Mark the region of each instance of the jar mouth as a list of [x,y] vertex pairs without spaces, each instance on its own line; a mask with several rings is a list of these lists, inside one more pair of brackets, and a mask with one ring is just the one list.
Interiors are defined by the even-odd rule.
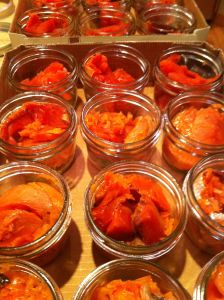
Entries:
[[[151,99],[139,94],[135,92],[123,91],[113,91],[113,93],[103,92],[92,97],[84,106],[81,116],[82,131],[84,135],[88,136],[91,141],[95,141],[99,145],[109,148],[114,148],[121,151],[124,150],[130,150],[141,148],[144,144],[148,144],[150,140],[159,135],[162,127],[162,121],[160,110],[153,103]],[[144,138],[140,140],[134,142],[126,143],[119,143],[106,140],[98,136],[91,131],[88,127],[85,120],[87,115],[93,111],[97,110],[101,111],[101,108],[106,104],[118,105],[122,103],[132,107],[133,111],[138,109],[143,111],[142,112],[145,116],[149,116],[153,119],[154,127],[152,131]],[[128,113],[130,109],[125,109],[124,113]],[[104,110],[103,108],[103,112],[109,112],[109,110]],[[139,116],[141,116],[141,111],[139,111]]]
[[[205,48],[200,48],[196,46],[190,45],[185,45],[183,46],[177,46],[171,47],[164,51],[162,55],[157,58],[155,66],[154,77],[161,82],[165,83],[170,86],[176,89],[187,91],[192,90],[201,90],[202,88],[207,89],[211,88],[215,89],[221,86],[223,77],[223,64],[219,56],[221,54]],[[194,65],[196,65],[198,74],[202,76],[205,75],[205,78],[211,78],[217,76],[215,80],[209,83],[198,84],[192,85],[181,83],[173,80],[168,77],[161,71],[159,66],[161,61],[168,58],[172,55],[176,55],[180,55],[183,62],[190,70],[194,71]]]
[[[158,33],[162,34],[179,32],[182,33],[192,33],[196,26],[196,20],[192,12],[186,8],[178,5],[164,5],[156,4],[151,7],[143,10],[140,16],[140,22],[146,22],[150,21],[152,24],[152,28]],[[146,29],[142,28],[144,30],[148,32]]]
[[59,173],[48,167],[44,165],[36,163],[23,161],[24,162],[14,162],[0,166],[0,173],[3,172],[8,171],[9,174],[4,177],[10,176],[18,174],[23,174],[21,172],[21,168],[25,168],[25,174],[28,174],[32,172],[32,169],[34,169],[36,174],[50,176],[56,181],[60,188],[60,192],[63,194],[64,203],[58,218],[53,226],[43,235],[37,239],[32,242],[25,244],[21,246],[13,247],[0,247],[0,252],[5,254],[0,254],[0,256],[9,255],[7,256],[12,256],[11,251],[16,252],[16,255],[24,254],[31,249],[31,252],[26,255],[31,255],[31,253],[38,254],[37,251],[41,252],[40,247],[49,243],[53,237],[59,233],[62,229],[62,227],[66,220],[69,216],[71,208],[71,203],[69,195],[69,189],[63,178]]
[[[186,136],[177,130],[173,124],[172,120],[176,115],[176,114],[184,109],[184,105],[190,106],[195,105],[202,107],[206,107],[210,104],[220,104],[223,106],[222,110],[224,111],[224,105],[223,107],[224,98],[223,94],[213,92],[209,93],[210,92],[193,91],[191,92],[186,92],[176,97],[169,102],[164,116],[165,124],[165,130],[169,130],[176,136],[178,136],[178,139],[181,140],[181,143],[189,147],[189,145],[199,150],[203,149],[204,151],[208,151],[208,155],[217,152],[223,152],[224,144],[219,145],[215,145],[198,142]],[[174,114],[173,110],[176,110]]]
[[[183,194],[176,181],[167,171],[156,165],[155,165],[141,161],[136,162],[132,161],[122,161],[122,162],[113,164],[99,172],[96,177],[92,179],[87,188],[85,194],[85,214],[87,225],[95,242],[106,251],[118,257],[126,257],[152,259],[159,257],[165,254],[173,248],[181,238],[186,225],[187,206],[186,208]],[[103,182],[104,175],[108,172],[113,172],[123,174],[142,174],[159,182],[166,190],[170,192],[172,196],[176,201],[175,212],[178,213],[178,222],[174,230],[171,234],[160,241],[149,245],[133,246],[121,241],[110,238],[97,227],[92,217],[91,210],[95,195],[96,190],[93,190],[93,185],[97,189]]]
[[[0,110],[3,112],[9,106],[14,104],[14,111],[19,106],[15,104],[22,100],[24,104],[28,102],[41,103],[55,103],[65,108],[69,117],[70,121],[69,127],[59,136],[55,139],[51,141],[43,143],[33,146],[23,146],[13,145],[7,142],[0,138],[0,149],[4,151],[4,149],[10,149],[14,153],[22,153],[27,151],[32,152],[31,155],[37,153],[46,154],[57,146],[63,144],[68,138],[68,136],[73,135],[77,131],[78,123],[77,116],[75,112],[73,107],[68,103],[66,103],[63,99],[56,95],[50,93],[44,92],[26,92],[17,95],[10,99],[6,101],[0,106]],[[6,118],[6,113],[1,116],[0,122]],[[47,98],[49,102],[46,101]]]
[[[104,0],[100,2],[100,4],[104,4],[104,8],[106,6],[110,8],[116,8],[118,6],[119,7],[117,8],[127,10],[125,9],[130,9],[131,5],[130,1],[128,0],[116,0],[112,2],[108,2],[107,0]],[[95,8],[100,6],[97,0],[92,4],[91,2],[90,4],[88,0],[81,0],[83,7],[88,8],[86,9],[90,8],[92,11],[92,7],[94,10]],[[118,5],[116,6],[114,5]]]
[[44,270],[38,266],[28,261],[23,260],[19,259],[5,259],[0,258],[0,266],[5,265],[10,268],[11,267],[16,270],[19,270],[38,278],[40,281],[44,282],[49,289],[54,300],[60,300],[61,298],[61,294],[58,287],[56,283],[50,275]]
[[[141,52],[134,48],[126,45],[117,44],[115,45],[110,45],[100,46],[90,50],[86,56],[83,60],[81,66],[81,78],[84,85],[85,81],[86,81],[92,85],[102,87],[103,89],[111,92],[112,89],[135,89],[136,86],[143,85],[147,79],[147,82],[149,77],[150,71],[150,65],[148,61],[142,56]],[[115,58],[124,59],[127,63],[127,65],[131,63],[138,68],[139,68],[142,74],[136,79],[132,82],[115,84],[102,82],[91,77],[86,71],[85,66],[89,59],[97,53],[104,55],[109,58]]]
[[[62,12],[42,8],[40,9],[36,8],[26,11],[17,21],[17,30],[23,34],[30,37],[54,37],[67,35],[67,34],[72,32],[74,23],[74,21],[72,17]],[[42,21],[49,20],[49,18],[51,18],[57,20],[66,22],[68,24],[64,27],[63,27],[61,33],[60,31],[45,33],[28,32],[25,28],[31,14],[35,14],[35,15],[39,16],[40,20]]]
[[[32,89],[33,90],[42,90],[51,91],[59,89],[61,87],[68,85],[68,82],[72,82],[76,83],[78,76],[78,70],[79,72],[78,64],[74,56],[67,52],[63,50],[58,50],[47,47],[35,47],[29,48],[20,52],[11,59],[9,63],[8,70],[8,79],[11,85],[17,89],[25,91]],[[40,61],[39,68],[43,63],[47,67],[51,62],[58,61],[63,64],[64,67],[68,70],[69,74],[64,78],[56,82],[45,85],[37,86],[39,85],[29,85],[21,83],[16,77],[18,73],[20,73],[20,69],[29,69],[30,72],[30,65],[33,61],[35,63],[36,61]],[[44,69],[42,67],[39,72]],[[26,77],[22,79],[27,79]]]
[[187,174],[183,184],[183,188],[187,195],[189,195],[188,199],[189,205],[193,211],[195,216],[197,216],[197,218],[201,218],[206,224],[207,227],[211,228],[213,232],[215,232],[224,237],[224,225],[222,225],[217,222],[216,222],[209,217],[200,206],[198,203],[198,200],[195,194],[195,181],[202,172],[209,168],[210,168],[215,165],[216,165],[217,168],[222,166],[224,171],[224,153],[219,153],[221,154],[216,154],[209,157],[207,157],[203,159],[192,168]]

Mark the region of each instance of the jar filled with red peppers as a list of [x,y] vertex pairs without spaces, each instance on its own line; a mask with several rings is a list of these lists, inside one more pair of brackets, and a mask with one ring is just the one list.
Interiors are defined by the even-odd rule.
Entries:
[[150,70],[150,65],[147,59],[136,49],[130,46],[118,44],[114,45],[108,44],[94,48],[87,53],[82,62],[80,75],[86,98],[88,99],[96,94],[100,92],[106,91],[110,92],[114,90],[127,90],[141,92],[148,85]]
[[170,102],[164,116],[164,132],[162,148],[162,155],[172,168],[185,172],[189,170],[200,160],[206,156],[219,153],[223,153],[224,149],[224,96],[218,93],[200,92],[194,91],[181,94]]
[[78,127],[77,117],[73,107],[67,103],[64,102],[62,98],[50,93],[40,92],[28,92],[19,94],[14,97],[9,99],[3,103],[0,107],[1,114],[0,119],[0,152],[5,156],[8,161],[29,161],[42,163],[58,171],[63,172],[70,166],[73,161],[75,155],[77,127]]
[[54,259],[62,249],[68,236],[68,230],[71,220],[71,199],[69,193],[69,189],[62,176],[57,172],[41,164],[24,161],[25,162],[14,162],[0,167],[0,205],[1,211],[0,220],[1,224],[0,233],[0,258],[4,260],[18,258],[25,260],[31,261],[39,265],[45,265]]
[[197,280],[194,290],[193,296],[193,300],[220,300],[224,299],[224,251],[222,251],[222,252],[218,254],[209,261],[207,263],[203,268],[198,277]]
[[37,8],[47,8],[51,10],[62,12],[62,11],[75,17],[82,11],[81,1],[79,0],[31,0],[33,6]]
[[222,85],[223,79],[223,64],[219,50],[212,50],[191,45],[181,45],[172,47],[164,51],[160,57],[158,58],[153,71],[155,84],[154,95],[155,101],[162,111],[164,111],[169,101],[180,93],[192,90],[207,91],[219,91]]
[[52,37],[69,36],[74,35],[75,31],[75,21],[73,17],[65,12],[61,11],[57,11],[51,10],[47,8],[35,8],[37,9],[26,10],[18,19],[16,24],[18,33],[23,34],[28,37],[38,37],[45,38]]
[[154,151],[162,129],[162,123],[160,111],[151,99],[136,92],[124,91],[112,91],[111,93],[105,92],[100,93],[91,98],[84,106],[81,117],[81,131],[88,150],[88,159],[96,168],[101,169],[111,163],[127,159],[148,161],[151,157]]
[[214,155],[200,161],[195,167],[190,170],[185,179],[183,187],[188,203],[189,211],[189,218],[186,230],[189,237],[197,247],[210,254],[216,254],[224,250],[224,212],[223,208],[224,198],[224,153],[220,154]]
[[187,300],[188,298],[184,289],[177,280],[172,277],[157,265],[141,259],[121,259],[108,262],[100,266],[88,275],[81,284],[72,299],[75,300],[97,300],[104,299],[111,300],[116,299],[155,300]]
[[67,102],[75,106],[77,97],[78,64],[74,56],[63,50],[52,49],[51,47],[36,46],[38,47],[31,47],[21,51],[9,60],[8,73],[8,79],[9,83],[12,88],[12,94],[28,91],[44,91],[59,95]]
[[92,9],[87,12],[85,11],[78,16],[76,27],[76,34],[82,36],[125,36],[134,34],[136,30],[136,27],[134,15],[129,11],[109,6],[102,6],[100,7],[96,7]]
[[138,33],[148,35],[155,34],[167,34],[186,33],[188,34],[193,32],[196,27],[196,20],[193,13],[185,7],[176,5],[157,5],[153,6],[145,7],[141,12],[141,13],[137,15],[137,21]]
[[163,256],[176,246],[181,238],[186,225],[187,215],[185,200],[183,194],[176,181],[167,171],[158,166],[144,162],[122,161],[122,162],[110,165],[95,176],[90,183],[86,190],[85,197],[85,212],[86,222],[94,242],[106,253],[113,256],[124,258],[142,258],[150,260]]

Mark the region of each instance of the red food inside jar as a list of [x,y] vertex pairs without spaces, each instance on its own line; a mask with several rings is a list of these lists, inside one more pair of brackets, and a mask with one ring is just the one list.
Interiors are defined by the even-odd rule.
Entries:
[[125,281],[118,279],[113,280],[96,287],[90,300],[101,300],[105,299],[110,300],[137,300],[152,299],[156,299],[177,300],[172,291],[168,291],[164,293],[161,291],[157,284],[150,275],[149,275],[133,280],[127,280]]
[[206,295],[206,300],[223,300],[224,298],[224,264],[222,261],[216,268],[209,279],[207,286]]
[[51,6],[56,8],[60,8],[66,5],[72,5],[74,0],[34,0],[34,4],[39,7],[44,6]]
[[116,69],[113,71],[110,66],[108,60],[106,56],[99,53],[95,53],[97,54],[92,55],[85,64],[85,70],[88,75],[94,79],[104,83],[111,84],[122,84],[132,82],[136,80],[128,73],[123,69],[121,68]]
[[103,139],[111,142],[122,143],[129,143],[136,142],[142,140],[148,136],[152,133],[154,127],[152,119],[147,115],[143,116],[139,116],[135,118],[132,113],[128,112],[126,116],[123,112],[104,112],[92,111],[87,114],[85,120],[86,124],[90,131],[94,133],[97,136]]
[[202,177],[203,187],[200,192],[200,197],[198,200],[198,202],[202,210],[216,222],[223,226],[224,226],[224,173],[220,171],[209,168],[210,169],[207,169],[202,173]]
[[63,198],[61,193],[53,187],[43,182],[31,182],[26,184],[21,184],[11,188],[5,192],[0,197],[0,247],[15,247],[24,245],[34,241],[45,234],[56,222],[61,212],[63,205]]
[[[130,25],[123,21],[119,20],[114,24],[110,25],[102,26],[98,28],[89,28],[85,29],[84,34],[84,35],[89,36],[116,36],[127,35],[129,31]],[[109,22],[109,20],[105,18],[104,17],[101,21],[101,24],[110,23],[114,23],[112,18]]]
[[56,12],[54,17],[53,15],[47,17],[46,19],[41,19],[37,13],[30,13],[29,18],[25,27],[26,32],[33,34],[38,34],[38,35],[50,33],[53,34],[62,35],[64,31],[63,29],[68,27],[69,24],[67,20],[58,17],[57,13]]
[[27,102],[18,109],[14,111],[2,122],[0,130],[0,138],[4,141],[12,145],[27,147],[34,146],[49,142],[54,140],[64,133],[67,128],[68,128],[70,123],[68,114],[65,108],[57,104],[51,103],[31,102]]
[[0,266],[1,279],[3,279],[5,283],[1,284],[0,293],[0,300],[14,300],[18,299],[23,300],[27,299],[32,300],[40,299],[41,300],[54,300],[50,289],[44,281],[40,279],[30,271],[24,270],[21,268],[14,266],[7,265],[7,263],[3,264],[5,265]]
[[114,239],[124,241],[131,245],[149,245],[158,242],[169,235],[174,229],[174,220],[171,214],[171,210],[170,205],[160,185],[146,176],[135,174],[130,174],[126,175],[109,172],[105,174],[104,182],[98,189],[95,196],[95,204],[92,210],[92,216],[96,224],[105,234]]
[[214,81],[219,77],[219,75],[209,78],[205,78],[203,77],[199,74],[195,72],[190,70],[187,66],[188,65],[181,64],[181,59],[182,59],[181,55],[177,54],[172,54],[174,55],[171,55],[165,59],[161,60],[159,64],[160,70],[170,79],[179,83],[188,85],[192,86],[197,85],[204,85]]

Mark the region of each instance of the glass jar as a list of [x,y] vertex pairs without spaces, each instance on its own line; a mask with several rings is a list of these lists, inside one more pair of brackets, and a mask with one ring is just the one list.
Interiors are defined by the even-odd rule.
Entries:
[[67,14],[72,15],[74,19],[82,10],[82,8],[80,0],[32,0],[32,6],[36,7],[37,8],[47,8],[51,10],[62,12],[62,11],[66,13]]
[[[71,201],[68,188],[62,176],[53,170],[43,165],[25,161],[2,165],[0,168],[0,186],[1,208],[1,221],[4,225],[4,216],[6,216],[7,209],[15,212],[8,221],[9,233],[8,240],[11,246],[5,246],[6,243],[4,238],[4,247],[2,243],[3,239],[3,230],[1,236],[0,259],[7,259],[18,258],[31,261],[41,265],[46,264],[53,260],[62,249],[66,240],[67,234],[67,230],[71,221]],[[29,230],[27,226],[23,227],[22,223],[29,224],[31,229],[36,223],[37,218],[44,218],[41,220],[47,220],[45,214],[51,215],[50,213],[54,209],[51,200],[59,196],[63,199],[63,205],[61,210],[57,210],[59,217],[51,228],[45,233],[30,243],[31,238],[27,241],[25,238],[25,230]],[[30,230],[28,236],[35,237],[36,231]],[[41,198],[38,202],[38,198],[44,195],[50,198],[45,201]],[[29,186],[29,191],[34,191],[30,197],[26,191]],[[49,207],[49,211],[44,212],[45,205]],[[14,231],[10,233],[10,223]],[[19,237],[22,241],[17,242]],[[33,220],[31,223],[31,213]],[[13,245],[11,241],[16,241]],[[41,223],[42,228],[45,225]],[[3,229],[6,232],[7,227]],[[30,215],[29,220],[27,214]],[[5,196],[8,192],[8,197]],[[56,199],[59,203],[59,198]],[[20,204],[16,202],[21,201]],[[45,231],[43,229],[40,233]],[[40,192],[38,193],[38,188]]]
[[[95,243],[108,255],[123,258],[140,258],[150,260],[158,258],[166,254],[177,245],[183,234],[185,228],[187,217],[186,203],[183,194],[176,181],[167,171],[156,165],[155,165],[140,161],[136,162],[132,161],[124,161],[119,163],[113,164],[99,172],[92,180],[87,187],[85,194],[85,201],[84,203],[86,224]],[[171,233],[167,236],[160,240],[147,245],[141,244],[132,244],[112,238],[105,234],[95,223],[92,213],[92,208],[94,207],[96,200],[95,198],[96,194],[105,182],[105,174],[111,174],[111,172],[117,174],[129,175],[133,174],[142,176],[157,183],[162,189],[168,203],[171,209],[170,214],[175,220],[175,224]],[[120,189],[115,187],[114,189]]]
[[[170,291],[172,291],[175,296],[175,299],[180,300],[186,300],[188,299],[184,290],[177,280],[176,280],[158,266],[156,265],[140,259],[121,259],[108,262],[100,266],[89,274],[83,281],[77,291],[74,295],[72,299],[75,300],[90,300],[96,288],[104,284],[113,280],[135,280],[135,279],[147,276],[151,276],[154,282],[156,282],[163,293]],[[147,298],[147,294],[144,299],[155,299],[153,298]]]
[[[193,243],[203,251],[207,252],[211,254],[216,254],[224,250],[224,227],[206,213],[201,207],[198,202],[198,199],[200,199],[203,185],[203,180],[202,173],[206,170],[210,168],[214,169],[224,175],[224,153],[211,156],[202,160],[191,169],[188,173],[184,181],[183,190],[186,196],[188,204],[189,210],[189,220],[187,226],[187,232],[189,236]],[[213,216],[214,219],[214,213]]]
[[[153,73],[154,73],[154,82],[155,87],[154,92],[154,98],[158,106],[163,110],[164,110],[171,99],[178,95],[182,92],[193,90],[214,91],[219,91],[222,85],[223,79],[223,61],[220,55],[220,52],[208,49],[204,47],[200,47],[191,45],[183,45],[179,46],[175,46],[168,49],[163,52],[158,59],[155,65]],[[193,72],[204,78],[204,82],[199,83],[195,82],[190,84],[180,80],[182,76],[179,73],[175,80],[171,77],[162,72],[160,68],[161,62],[167,59],[172,56],[180,59],[179,64],[187,67],[190,72],[188,76],[192,78],[194,77],[191,72]],[[175,73],[176,70],[169,71]]]
[[132,13],[128,11],[124,11],[123,9],[116,8],[106,6],[108,7],[97,7],[86,12],[81,13],[78,18],[76,26],[76,34],[82,36],[123,36],[132,35],[135,33],[136,29],[135,19]]
[[[129,90],[133,91],[142,92],[144,88],[148,83],[150,71],[150,65],[148,61],[138,50],[130,46],[117,44],[118,45],[111,45],[107,45],[99,46],[89,51],[83,60],[81,64],[80,76],[83,86],[86,98],[88,99],[96,94],[100,92],[106,91],[110,92],[117,89]],[[108,61],[109,66],[111,66],[113,72],[117,69],[123,69],[135,79],[133,81],[124,83],[109,83],[100,81],[89,74],[88,73],[88,63],[92,58],[99,54],[106,57]]]
[[40,8],[41,9],[35,8],[37,9],[26,10],[18,19],[16,24],[18,33],[23,34],[28,37],[38,37],[45,38],[50,37],[69,36],[74,35],[74,20],[72,16],[61,11],[56,11],[48,9]]
[[[91,163],[99,169],[101,169],[111,163],[126,159],[139,160],[147,161],[151,156],[161,133],[162,127],[162,121],[160,111],[151,99],[138,93],[129,91],[115,91],[110,93],[104,92],[97,94],[88,101],[85,104],[82,111],[81,120],[81,131],[83,138],[86,143],[88,151],[88,158]],[[133,119],[145,117],[147,122],[151,123],[147,125],[147,129],[145,123],[140,121],[137,126],[138,128],[138,132],[134,129],[132,136],[134,135],[134,139],[129,140],[132,142],[122,143],[122,142],[106,140],[102,136],[98,136],[88,128],[88,125],[86,121],[87,115],[95,112],[102,113],[108,112],[112,114],[116,113],[123,114],[127,119],[130,112],[133,116]],[[108,130],[108,137],[109,135],[109,127]],[[144,130],[147,131],[144,135]],[[148,127],[150,125],[150,132]]]
[[[28,92],[19,94],[14,97],[9,99],[3,103],[0,107],[1,114],[0,119],[1,128],[0,137],[0,152],[6,157],[8,161],[30,161],[42,163],[58,171],[63,172],[68,168],[73,161],[75,153],[77,128],[77,117],[73,107],[54,94],[42,92]],[[56,139],[50,138],[48,140],[37,136],[36,141],[26,144],[21,145],[20,140],[23,135],[15,137],[14,142],[10,142],[11,137],[10,134],[14,135],[18,132],[16,126],[20,126],[14,122],[15,132],[9,128],[8,133],[8,140],[2,138],[6,129],[3,125],[9,125],[10,119],[12,120],[12,116],[27,103],[48,105],[49,109],[51,105],[57,106],[63,109],[67,114],[66,118],[69,118],[68,126],[62,133],[56,134]],[[31,129],[30,130],[37,134],[35,128],[32,129],[35,120],[30,121],[30,125],[23,126],[23,120],[17,119],[22,124],[22,128],[18,130],[22,131]],[[41,108],[37,114],[37,118],[40,113],[40,122],[45,122],[41,120]],[[31,132],[27,138],[32,138]],[[57,118],[57,111],[54,117]]]
[[138,16],[137,22],[138,32],[141,34],[149,35],[152,34],[167,34],[186,33],[188,34],[193,32],[196,27],[196,20],[192,12],[186,8],[182,6],[174,5],[158,5],[150,7],[145,7]]
[[[198,277],[195,286],[193,296],[193,300],[218,299],[222,300],[224,295],[223,292],[223,266],[222,268],[222,272],[219,273],[219,278],[217,281],[215,285],[210,281],[219,266],[224,264],[224,251],[218,254],[209,261],[207,263],[203,268]],[[217,284],[222,291],[222,295],[219,291],[216,286],[216,284]],[[211,292],[208,294],[209,290]]]
[[[198,141],[202,140],[204,134],[208,133],[208,137],[215,132],[209,134],[209,128],[214,131],[216,130],[208,123],[213,120],[211,115],[209,120],[207,116],[208,122],[205,118],[204,124],[200,120],[200,115],[197,120],[193,118],[193,114],[189,113],[190,117],[192,117],[191,125],[189,125],[188,131],[183,134],[180,132],[182,119],[177,125],[180,128],[174,127],[174,121],[180,113],[191,108],[197,110],[213,106],[220,105],[220,109],[218,111],[222,112],[224,105],[224,95],[217,93],[201,92],[193,91],[184,93],[173,99],[169,102],[164,118],[164,132],[162,150],[163,156],[170,166],[175,169],[185,172],[189,170],[200,160],[206,156],[218,153],[222,153],[224,149],[224,144],[209,144]],[[194,140],[190,136],[193,122],[198,122],[198,126],[194,125],[194,130],[201,128],[201,133],[198,129],[196,134]],[[221,124],[213,123],[217,126],[221,126]],[[185,121],[189,120],[186,117]],[[197,136],[198,140],[195,140]],[[201,117],[203,117],[202,113]]]
[[[59,50],[44,46],[38,46],[34,47],[31,47],[21,51],[16,55],[11,58],[8,67],[8,80],[10,85],[16,93],[28,91],[41,90],[59,95],[67,102],[75,106],[77,98],[78,65],[74,56],[63,50]],[[39,81],[34,82],[34,78],[40,77]],[[48,78],[53,75],[55,76],[54,80]],[[47,75],[43,76],[46,69],[48,70]],[[56,68],[52,66],[56,64]]]
[[[16,297],[34,297],[39,297],[39,299],[58,300],[63,300],[63,297],[58,286],[50,275],[46,273],[43,269],[32,263],[18,259],[8,260],[4,259],[0,259],[0,272],[2,277],[3,275],[6,282],[1,284],[0,296],[2,300],[13,299],[19,299]],[[7,278],[9,281],[8,283]],[[10,298],[15,297],[17,298]]]
[[130,11],[132,5],[132,1],[128,0],[119,0],[115,1],[105,0],[104,1],[100,0],[82,0],[82,4],[85,10],[89,12],[93,9],[95,9],[99,7],[108,7],[122,9],[128,11]]
[[156,5],[182,5],[182,0],[133,0],[133,6],[136,12],[136,14],[141,13],[141,12],[143,9],[152,7]]

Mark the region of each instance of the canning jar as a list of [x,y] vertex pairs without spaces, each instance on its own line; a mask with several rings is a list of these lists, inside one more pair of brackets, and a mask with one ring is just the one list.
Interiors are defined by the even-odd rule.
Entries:
[[77,117],[73,107],[63,101],[60,97],[50,93],[40,92],[25,92],[17,95],[4,102],[0,107],[1,114],[0,119],[1,128],[0,131],[0,152],[6,157],[8,161],[30,161],[43,163],[56,170],[62,172],[66,170],[73,161],[75,153],[76,144],[77,122]]
[[136,29],[135,19],[132,13],[128,11],[122,9],[111,7],[106,6],[104,7],[96,7],[88,11],[84,11],[83,13],[79,14],[76,26],[76,34],[82,36],[122,36],[131,35],[135,33]]
[[183,92],[192,90],[209,91],[219,91],[222,85],[223,79],[223,61],[221,58],[219,51],[209,50],[202,46],[184,45],[172,47],[164,51],[157,60],[154,69],[154,83],[155,87],[154,92],[154,98],[158,106],[163,110],[164,110],[171,99]]
[[[141,92],[148,83],[150,71],[150,65],[148,61],[138,50],[130,46],[117,44],[118,45],[109,45],[109,44],[94,48],[87,53],[81,64],[80,76],[83,86],[86,98],[88,99],[98,93],[105,91],[111,92],[112,90],[119,89]],[[98,58],[100,62],[106,63],[106,69],[98,67],[97,62]],[[119,76],[119,71],[121,75],[124,74],[124,76]]]
[[[183,194],[176,181],[167,171],[156,165],[140,161],[136,162],[132,161],[123,161],[112,165],[99,172],[92,180],[86,190],[84,203],[86,224],[95,243],[109,256],[113,256],[123,258],[140,258],[150,260],[163,256],[176,246],[183,234],[185,228],[187,217],[186,204]],[[160,203],[156,203],[156,199],[160,199]]]
[[97,169],[101,169],[111,163],[126,159],[139,160],[147,161],[151,156],[161,133],[162,127],[162,121],[160,111],[151,99],[136,92],[126,91],[114,91],[110,93],[104,92],[97,94],[85,103],[82,111],[81,120],[81,132],[88,149],[88,158],[90,162],[94,164]]
[[32,5],[37,8],[47,8],[51,10],[62,12],[62,11],[75,17],[82,11],[81,1],[79,0],[32,0]]
[[192,33],[196,27],[196,20],[192,12],[186,8],[182,6],[174,5],[155,5],[157,6],[146,7],[142,10],[140,14],[138,14],[137,23],[138,33],[148,35],[153,34],[165,34],[188,33]]
[[67,102],[75,106],[77,98],[78,64],[74,56],[67,52],[68,51],[53,49],[45,46],[38,46],[36,47],[30,47],[13,56],[9,62],[8,69],[8,80],[10,85],[16,93],[27,91],[41,90],[44,91],[59,95]]
[[170,101],[164,116],[164,132],[162,150],[163,156],[170,166],[181,171],[188,171],[200,160],[206,156],[218,153],[222,153],[224,150],[224,120],[223,122],[224,115],[223,111],[224,107],[224,95],[217,93],[202,92],[196,91],[192,91],[181,94]]
[[25,161],[23,162],[15,162],[3,165],[0,168],[1,225],[2,223],[0,246],[0,259],[6,259],[19,258],[37,263],[39,265],[43,265],[53,260],[63,247],[67,236],[67,230],[70,224],[71,218],[71,201],[68,188],[62,176],[58,173],[44,165]]
[[218,254],[209,261],[207,263],[203,268],[198,277],[195,286],[193,296],[193,300],[202,300],[223,299],[224,295],[223,288],[224,264],[224,251],[222,251],[222,252]]
[[182,5],[182,0],[133,0],[133,6],[135,10],[136,14],[141,13],[141,12],[143,9],[152,7],[156,5]]
[[5,259],[0,259],[1,286],[0,295],[1,300],[16,299],[35,299],[58,300],[63,300],[63,297],[58,286],[50,275],[46,273],[43,269],[32,263],[18,259],[13,259],[9,260]]
[[189,210],[189,220],[187,226],[187,232],[190,238],[194,243],[198,247],[202,250],[211,254],[216,254],[224,250],[224,229],[223,214],[222,207],[224,183],[223,185],[224,171],[224,153],[208,157],[202,160],[189,171],[184,181],[183,189],[187,199]]
[[69,36],[74,35],[74,29],[75,24],[72,16],[62,11],[56,11],[48,9],[42,8],[36,8],[29,10],[25,11],[18,19],[16,24],[18,33],[23,34],[28,37],[38,37],[45,38],[52,37]]
[[[101,287],[112,281],[117,280],[122,287],[122,281],[124,282],[128,280],[132,281],[144,279],[143,280],[146,285],[148,276],[154,283],[160,289],[162,293],[167,293],[171,292],[176,300],[184,300],[188,299],[184,290],[177,280],[173,278],[167,273],[158,266],[152,263],[139,259],[120,259],[108,262],[100,266],[89,274],[83,281],[78,289],[74,295],[72,299],[75,300],[82,300],[93,299],[93,295],[96,295],[96,291]],[[147,289],[143,283],[142,290],[142,299],[164,299],[160,294],[154,295],[155,291]],[[130,289],[130,294],[124,293],[126,296],[128,300],[132,291]],[[101,299],[97,297],[96,299]]]
[[90,11],[93,9],[100,7],[108,7],[122,9],[128,11],[130,11],[132,5],[132,1],[128,0],[118,0],[114,1],[108,0],[82,0],[82,4],[85,10]]

